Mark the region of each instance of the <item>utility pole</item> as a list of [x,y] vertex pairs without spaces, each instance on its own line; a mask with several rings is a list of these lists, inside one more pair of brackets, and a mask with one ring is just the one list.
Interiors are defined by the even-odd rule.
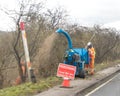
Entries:
[[29,54],[27,42],[27,38],[25,30],[24,22],[20,22],[20,29],[22,33],[22,37],[24,49],[26,62],[27,64],[28,78],[30,82],[36,83],[36,79],[32,68],[31,65]]

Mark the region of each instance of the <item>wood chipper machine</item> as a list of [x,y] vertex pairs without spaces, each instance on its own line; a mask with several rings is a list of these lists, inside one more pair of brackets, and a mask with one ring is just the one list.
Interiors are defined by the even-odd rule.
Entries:
[[85,70],[85,64],[89,64],[90,59],[89,61],[89,56],[88,52],[86,48],[73,48],[72,43],[72,41],[70,35],[68,33],[61,29],[56,30],[57,33],[62,34],[65,36],[68,42],[68,47],[65,52],[64,57],[64,62],[62,63],[71,65],[76,66],[76,71],[75,75],[80,77],[81,78],[85,78],[86,73]]

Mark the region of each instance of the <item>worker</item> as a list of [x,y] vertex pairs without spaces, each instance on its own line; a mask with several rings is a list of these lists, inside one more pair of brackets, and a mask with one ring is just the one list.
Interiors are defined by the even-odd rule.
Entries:
[[88,42],[87,47],[88,52],[90,60],[89,63],[90,64],[86,67],[89,67],[89,71],[88,71],[92,76],[94,73],[94,67],[95,55],[95,50],[91,42]]
[[[22,71],[23,77],[22,77],[25,82],[26,76],[26,68],[25,61],[21,60],[21,63],[20,61]],[[21,76],[18,76],[15,81],[14,84],[14,85],[18,85],[22,83],[22,81]]]
[[26,68],[25,61],[21,60],[20,65],[21,63],[22,72],[24,77],[26,74]]

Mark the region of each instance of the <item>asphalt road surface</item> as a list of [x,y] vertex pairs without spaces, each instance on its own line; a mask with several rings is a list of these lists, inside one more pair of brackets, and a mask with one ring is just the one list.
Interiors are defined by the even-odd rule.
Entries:
[[95,89],[86,95],[84,96],[120,96],[120,73],[118,74],[111,79],[106,82]]

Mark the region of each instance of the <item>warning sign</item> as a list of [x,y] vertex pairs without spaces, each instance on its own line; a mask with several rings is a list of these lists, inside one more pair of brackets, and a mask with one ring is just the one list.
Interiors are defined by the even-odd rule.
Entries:
[[74,66],[66,64],[60,63],[58,67],[57,74],[58,77],[63,77],[64,78],[65,77],[70,79],[74,79],[76,70],[76,66]]

